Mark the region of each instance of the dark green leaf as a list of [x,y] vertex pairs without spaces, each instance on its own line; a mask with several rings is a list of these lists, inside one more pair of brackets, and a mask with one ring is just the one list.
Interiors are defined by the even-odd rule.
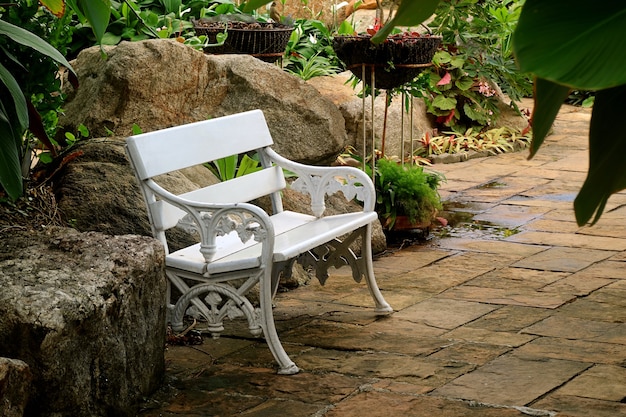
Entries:
[[78,0],[77,5],[80,10],[90,23],[98,44],[100,44],[108,26],[110,15],[111,4],[109,0]]
[[582,225],[587,223],[595,213],[594,223],[599,219],[611,194],[615,193],[626,188],[626,167],[624,163],[626,152],[626,129],[615,129],[615,125],[620,123],[626,116],[623,105],[626,101],[626,85],[597,92],[593,110],[590,129],[589,148],[589,169],[587,177],[581,189],[574,202],[577,224]]
[[0,183],[11,199],[15,200],[21,196],[23,192],[23,186],[21,174],[21,168],[19,154],[16,144],[16,134],[21,138],[21,133],[15,132],[12,128],[5,110],[0,101]]
[[69,63],[61,53],[45,41],[32,33],[26,30],[2,20],[0,20],[0,35],[7,35],[12,40],[18,43],[31,48],[51,58],[65,66],[71,71],[74,72]]
[[243,9],[244,12],[249,13],[271,2],[273,0],[249,0],[245,5]]
[[626,59],[626,34],[626,1],[591,2],[587,0],[526,0],[514,36],[514,51],[521,70],[534,73],[536,76],[578,89],[597,90],[626,84]]
[[443,110],[450,110],[455,108],[457,103],[456,99],[451,97],[446,97],[442,95],[439,95],[432,101],[432,105],[437,108]]
[[26,100],[17,82],[10,72],[0,63],[0,80],[7,88],[12,99],[15,111],[18,119],[20,134],[28,127],[28,112]]
[[535,91],[534,98],[535,102],[531,119],[532,121],[533,136],[529,158],[532,158],[536,153],[550,130],[558,112],[562,104],[569,94],[570,89],[568,87],[554,83],[545,79],[537,78],[534,84]]

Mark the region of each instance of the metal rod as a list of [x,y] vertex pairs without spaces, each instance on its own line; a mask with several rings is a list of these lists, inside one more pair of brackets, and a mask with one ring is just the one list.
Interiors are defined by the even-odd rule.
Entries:
[[375,119],[374,115],[375,93],[375,68],[373,65],[371,68],[371,119],[372,141],[372,180],[375,181],[375,166],[376,162],[375,147],[375,140],[374,119]]
[[406,94],[405,91],[402,91],[401,96],[401,130],[400,134],[401,148],[401,153],[400,151],[401,159],[401,165],[404,166],[405,153],[404,134],[404,111],[406,98]]
[[366,112],[365,114],[366,106],[366,85],[365,81],[366,73],[366,68],[365,64],[362,64],[362,78],[361,76],[362,84],[362,118],[363,140],[363,146],[362,161],[363,171],[366,172],[365,167],[366,169],[366,162],[367,150],[366,145],[367,141],[366,118]]
[[409,100],[410,100],[409,104],[410,112],[410,139],[411,147],[410,145],[411,151],[411,164],[415,163],[414,162],[414,152],[413,123],[413,98],[415,98],[411,95]]

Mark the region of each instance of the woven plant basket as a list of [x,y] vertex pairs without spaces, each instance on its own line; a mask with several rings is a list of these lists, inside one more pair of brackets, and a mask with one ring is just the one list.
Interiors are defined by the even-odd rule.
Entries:
[[195,31],[197,35],[206,35],[211,44],[217,43],[217,35],[226,31],[228,35],[223,45],[205,48],[205,53],[212,54],[249,54],[266,61],[274,61],[283,55],[291,34],[294,28],[291,26],[273,23],[262,23],[260,22],[251,24],[240,22],[211,22],[193,21]]
[[357,78],[362,79],[362,67],[365,66],[365,84],[371,87],[371,69],[375,67],[375,88],[386,89],[393,89],[413,80],[423,69],[431,65],[431,61],[441,42],[441,38],[433,36],[404,36],[396,38],[390,37],[385,42],[378,44],[372,44],[370,35],[360,35],[356,36],[338,36],[333,39],[333,47],[338,57]]

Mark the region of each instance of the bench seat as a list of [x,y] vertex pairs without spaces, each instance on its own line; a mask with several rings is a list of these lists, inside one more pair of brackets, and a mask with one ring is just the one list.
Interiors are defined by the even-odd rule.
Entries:
[[[366,213],[362,212],[341,214],[319,218],[313,216],[289,211],[285,211],[269,217],[272,221],[276,237],[273,256],[273,262],[279,262],[286,261],[315,248],[331,240],[367,225],[377,219],[376,213],[372,212]],[[235,268],[242,269],[257,268],[260,264],[261,246],[258,242],[250,241],[243,244],[235,234],[231,233],[218,239],[218,249],[211,263],[207,263],[199,250],[201,243],[176,251],[166,256],[166,266],[185,270],[203,275],[224,273]]]

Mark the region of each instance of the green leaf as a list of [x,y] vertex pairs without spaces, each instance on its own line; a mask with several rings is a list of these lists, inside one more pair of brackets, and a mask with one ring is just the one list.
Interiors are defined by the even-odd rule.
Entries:
[[19,125],[20,134],[25,131],[28,126],[28,111],[25,97],[17,82],[10,72],[0,63],[0,80],[8,89],[13,102]]
[[122,39],[121,36],[116,35],[110,32],[106,32],[102,38],[101,40],[101,44],[104,45],[116,45],[121,42]]
[[262,168],[259,161],[252,158],[245,154],[242,159],[237,170],[236,176],[238,177],[258,171]]
[[439,95],[432,101],[432,105],[437,108],[443,110],[451,110],[455,108],[457,103],[456,99],[455,99],[451,97],[446,97],[442,95]]
[[59,18],[63,17],[65,10],[65,0],[39,0],[40,3],[54,15]]
[[14,132],[12,128],[5,110],[0,100],[0,183],[11,199],[15,200],[21,196],[23,192],[23,186],[21,174],[21,167],[18,148],[16,145],[15,136],[17,133],[21,138],[21,133]]
[[233,155],[226,157],[222,158],[213,162],[217,168],[219,175],[218,175],[221,181],[229,180],[235,178],[235,175],[237,167],[238,155]]
[[554,121],[562,104],[569,94],[570,88],[541,78],[536,78],[534,84],[535,91],[534,98],[534,105],[531,119],[533,135],[530,152],[529,159],[535,155],[552,127]]
[[393,18],[371,38],[373,43],[381,43],[391,32],[395,26],[416,26],[428,19],[434,12],[440,0],[402,0]]
[[455,83],[456,87],[463,91],[467,91],[468,90],[473,86],[474,82],[473,78],[467,77],[463,77],[455,81]]
[[61,53],[45,41],[32,33],[26,30],[2,20],[0,20],[0,35],[7,35],[12,40],[18,43],[31,48],[53,59],[66,67],[71,71],[74,72],[74,71],[69,63]]
[[249,0],[244,6],[243,10],[245,13],[249,13],[273,1],[274,0]]
[[593,224],[599,219],[611,194],[626,189],[626,168],[624,164],[624,155],[626,155],[626,129],[614,129],[615,125],[624,119],[624,104],[626,100],[626,84],[618,87],[597,92],[591,120],[589,143],[589,169],[587,177],[581,189],[574,202],[574,206],[577,223],[582,226],[588,222],[595,213]]
[[111,6],[110,0],[77,0],[77,6],[82,14],[85,16],[91,25],[94,34],[96,38],[97,43],[100,44],[105,33],[109,23]]
[[596,90],[618,86],[626,83],[626,71],[616,69],[626,68],[626,17],[626,1],[591,2],[587,0],[526,0],[521,13],[518,25],[514,33],[514,52],[522,72],[531,72],[542,78],[577,89]]

